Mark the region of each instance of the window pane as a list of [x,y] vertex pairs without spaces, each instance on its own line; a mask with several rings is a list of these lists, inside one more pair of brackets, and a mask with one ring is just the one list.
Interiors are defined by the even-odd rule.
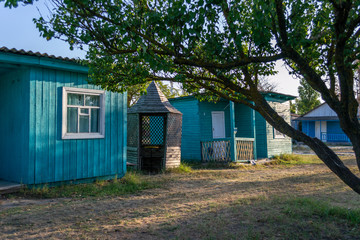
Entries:
[[79,119],[80,123],[79,128],[80,128],[79,132],[84,133],[88,133],[89,131],[89,116],[86,116],[80,115]]
[[85,114],[89,114],[89,109],[85,108],[81,108],[80,111],[80,113]]
[[77,133],[78,119],[78,110],[77,108],[69,107],[67,109],[67,132],[70,133]]
[[91,132],[100,132],[99,129],[99,125],[100,119],[99,121],[100,113],[100,109],[91,109]]
[[86,95],[85,100],[85,105],[88,106],[101,106],[99,105],[100,103],[100,96]]
[[83,106],[84,104],[84,95],[78,94],[74,94],[70,93],[66,96],[68,96],[68,105],[70,105]]

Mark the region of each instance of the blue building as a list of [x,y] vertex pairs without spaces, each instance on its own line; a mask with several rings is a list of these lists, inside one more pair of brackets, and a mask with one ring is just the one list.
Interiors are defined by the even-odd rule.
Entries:
[[25,184],[39,184],[108,177],[116,175],[120,177],[124,175],[126,170],[126,125],[127,117],[126,94],[113,93],[105,91],[96,86],[88,84],[87,79],[88,68],[71,59],[13,49],[9,49],[2,47],[0,51],[0,122],[0,179]]
[[[197,100],[194,96],[182,97],[169,99],[170,103],[183,114],[182,139],[181,155],[183,160],[206,161],[245,161],[263,158],[268,158],[281,153],[292,153],[292,147],[291,139],[274,129],[261,115],[245,105],[231,102],[222,98],[218,103]],[[274,109],[290,123],[290,109],[289,100],[295,99],[293,96],[270,92],[264,93],[266,99]]]
[[350,141],[349,139],[342,130],[340,126],[339,120],[337,115],[325,102],[302,116],[295,119],[298,122],[299,130],[301,125],[301,131],[311,137],[315,137],[322,140],[323,142],[344,143],[349,143]]

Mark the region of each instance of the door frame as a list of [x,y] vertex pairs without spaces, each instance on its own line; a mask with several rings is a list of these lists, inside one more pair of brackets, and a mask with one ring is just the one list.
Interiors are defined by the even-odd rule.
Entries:
[[[213,139],[224,138],[225,138],[226,135],[225,130],[225,115],[224,111],[213,111],[211,112],[212,126],[212,135]],[[215,116],[221,116],[222,128],[221,126],[220,130],[222,130],[222,134],[219,136],[214,136],[215,130],[215,126],[218,130],[220,125],[214,125],[214,120]]]

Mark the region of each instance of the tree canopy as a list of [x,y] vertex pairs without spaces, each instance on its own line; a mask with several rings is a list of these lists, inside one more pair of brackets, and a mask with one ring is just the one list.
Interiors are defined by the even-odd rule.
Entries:
[[313,89],[311,87],[305,80],[301,79],[300,82],[300,86],[298,87],[299,97],[295,101],[297,113],[298,114],[302,115],[308,112],[313,109],[319,105],[320,105],[320,99],[319,101],[320,94],[318,93]]
[[[276,61],[282,59],[293,75],[303,78],[339,116],[340,126],[352,142],[358,164],[360,167],[360,126],[357,116],[358,103],[354,95],[354,71],[358,68],[360,24],[360,1],[350,0],[235,0],[158,0],[154,1],[138,0],[53,0],[54,8],[49,19],[39,18],[35,22],[42,35],[47,39],[58,38],[65,40],[72,46],[89,46],[87,57],[91,62],[91,75],[96,83],[109,90],[125,89],[129,86],[154,80],[167,80],[182,83],[187,92],[195,94],[206,93],[200,96],[215,99],[220,97],[236,102],[243,103],[259,112],[270,124],[283,133],[310,146],[328,167],[356,192],[360,193],[360,179],[346,167],[336,154],[317,138],[312,138],[293,128],[282,119],[268,104],[258,89],[260,78],[275,74],[274,67]],[[21,1],[7,0],[6,4],[11,7]],[[334,87],[337,81],[339,86],[339,95]]]

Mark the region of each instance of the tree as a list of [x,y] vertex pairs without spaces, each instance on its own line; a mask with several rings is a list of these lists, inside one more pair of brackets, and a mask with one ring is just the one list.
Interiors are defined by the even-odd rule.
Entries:
[[[206,93],[199,96],[215,99],[220,97],[249,106],[257,111],[273,126],[282,133],[308,145],[336,175],[356,192],[360,194],[360,180],[341,160],[336,154],[317,138],[312,138],[293,128],[288,124],[272,109],[258,89],[259,81],[258,76],[268,76],[274,74],[275,61],[282,59],[294,75],[304,78],[307,83],[320,94],[322,98],[339,116],[340,126],[352,142],[357,162],[360,169],[360,124],[357,117],[358,103],[354,95],[354,71],[358,66],[360,25],[360,1],[350,0],[251,0],[246,1],[236,0],[159,0],[155,1],[137,0],[120,1],[98,0],[54,0],[55,7],[49,19],[40,18],[34,21],[44,38],[59,38],[68,42],[71,47],[89,45],[87,57],[91,62],[91,74],[96,83],[109,90],[120,88],[124,90],[129,86],[154,80],[165,80],[182,83],[188,93]],[[9,7],[20,1],[14,0],[5,0]],[[335,91],[335,82],[339,82],[340,97]]]
[[295,104],[291,101],[290,102],[290,113],[295,114],[296,114],[296,108]]
[[298,86],[299,98],[295,100],[296,104],[297,113],[301,115],[302,115],[313,109],[319,105],[320,105],[320,99],[319,101],[320,94],[315,91],[304,79],[301,79],[299,88]]

